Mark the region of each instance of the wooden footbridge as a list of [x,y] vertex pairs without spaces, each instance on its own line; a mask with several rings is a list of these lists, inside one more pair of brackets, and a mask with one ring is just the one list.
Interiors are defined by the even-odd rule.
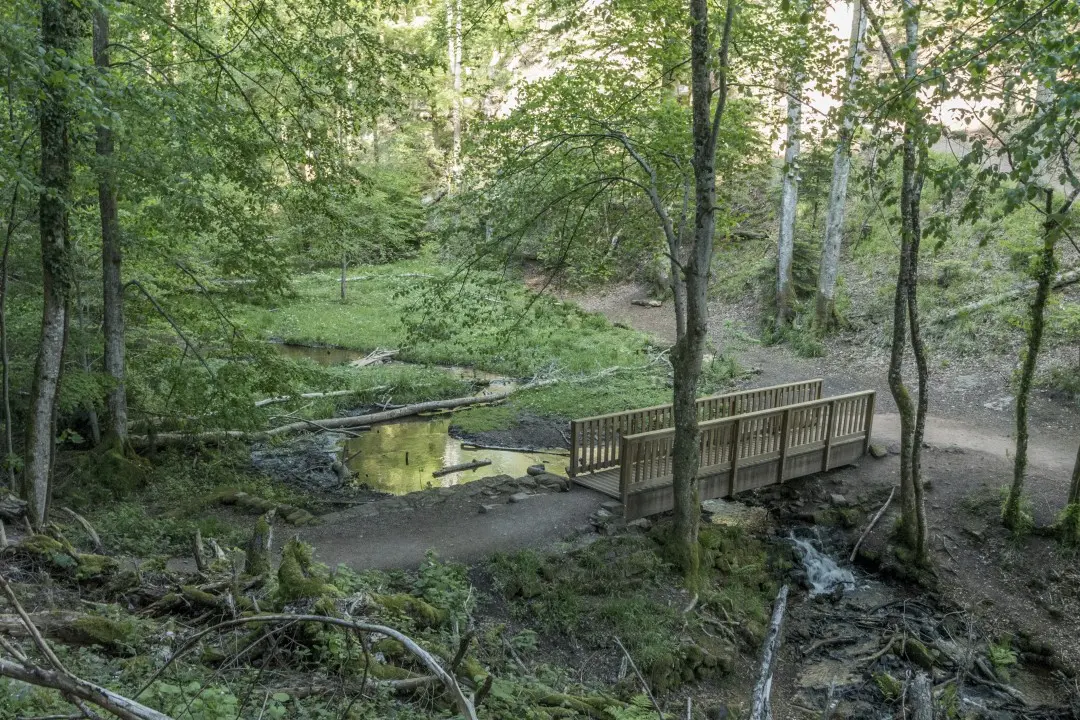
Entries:
[[[702,500],[733,496],[741,492],[849,464],[865,454],[869,445],[874,411],[875,391],[865,391],[823,399],[821,378],[794,383],[701,398],[697,402],[700,436],[699,494]],[[626,519],[630,520],[670,510],[673,505],[672,481],[674,426],[671,404],[572,421],[570,478],[576,483],[622,500]]]

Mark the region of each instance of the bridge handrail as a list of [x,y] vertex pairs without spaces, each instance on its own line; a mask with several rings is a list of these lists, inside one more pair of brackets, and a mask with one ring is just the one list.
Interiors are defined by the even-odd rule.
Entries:
[[[573,420],[571,424],[571,449],[570,476],[619,466],[621,454],[621,437],[653,430],[662,430],[673,426],[672,405],[666,404]],[[821,398],[823,382],[821,378],[703,397],[696,401],[699,423],[735,415],[770,409]]]

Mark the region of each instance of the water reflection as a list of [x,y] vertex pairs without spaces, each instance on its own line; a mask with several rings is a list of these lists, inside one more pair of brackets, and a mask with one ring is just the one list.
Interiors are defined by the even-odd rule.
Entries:
[[[487,450],[465,450],[461,441],[449,436],[448,431],[452,421],[449,416],[445,418],[427,419],[420,418],[393,424],[375,426],[372,430],[344,443],[346,457],[353,456],[347,463],[354,476],[354,481],[380,491],[398,494],[420,491],[429,487],[451,486],[498,474],[505,474],[517,477],[524,475],[530,465],[543,463],[553,472],[564,474],[569,458],[551,453],[527,453]],[[480,459],[492,460],[490,465],[433,479],[432,473],[442,468]]]

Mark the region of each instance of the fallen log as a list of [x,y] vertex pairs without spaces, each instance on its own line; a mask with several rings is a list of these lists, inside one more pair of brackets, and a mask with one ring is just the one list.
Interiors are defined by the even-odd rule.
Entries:
[[[333,397],[342,397],[356,394],[361,391],[349,390],[338,390],[336,391],[314,392],[293,395],[289,395],[266,398],[255,402],[254,407],[258,408],[273,404],[282,403],[297,399],[311,399]],[[381,386],[366,390],[363,392],[385,389],[385,387]]]
[[[954,310],[942,314],[931,320],[931,323],[940,323],[949,322],[963,316],[1016,299],[1036,289],[1037,282],[1030,280],[1006,292],[964,305]],[[1069,270],[1058,273],[1053,280],[1052,287],[1056,289],[1080,282],[1080,268],[1074,268]]]
[[751,720],[771,720],[772,716],[771,707],[771,690],[774,662],[778,654],[782,639],[782,627],[786,608],[789,589],[787,585],[782,585],[774,603],[773,614],[763,646],[761,667],[758,680],[752,695]]
[[437,478],[454,473],[491,465],[493,461],[486,459],[481,459],[445,467],[432,473],[433,478]]
[[483,396],[468,396],[445,400],[422,402],[385,411],[356,416],[331,418],[318,420],[303,420],[262,431],[214,430],[196,433],[160,433],[154,436],[134,435],[128,438],[134,447],[146,447],[152,443],[171,444],[181,444],[191,442],[216,442],[229,439],[262,440],[310,429],[314,426],[322,430],[333,430],[355,428],[389,421],[437,410],[450,410],[473,405],[497,402],[507,398],[516,392],[547,386],[558,381],[553,379],[539,381]]
[[360,368],[375,364],[379,364],[392,358],[398,354],[398,350],[392,350],[376,349],[363,358],[360,358],[349,363],[349,367]]
[[468,442],[462,442],[462,450],[473,451],[488,450],[495,451],[525,453],[539,453],[569,457],[570,453],[564,450],[556,450],[528,447],[519,447],[479,444]]

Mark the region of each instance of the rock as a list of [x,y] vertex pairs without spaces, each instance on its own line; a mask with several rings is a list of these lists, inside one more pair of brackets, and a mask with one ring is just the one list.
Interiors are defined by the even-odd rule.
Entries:
[[622,511],[623,507],[622,503],[618,501],[612,500],[601,503],[601,508],[613,514],[617,513]]
[[850,505],[849,501],[841,494],[835,493],[830,495],[830,502],[833,506],[840,507],[846,507]]
[[529,489],[536,489],[538,480],[531,476],[524,476],[517,479],[516,483],[520,488]]
[[607,519],[613,517],[613,514],[608,510],[602,507],[593,513],[591,517],[598,519]]
[[887,450],[890,455],[899,455],[901,451],[901,446],[897,443],[893,443],[888,446]]
[[542,487],[551,490],[563,492],[570,490],[570,481],[566,478],[550,473],[545,473],[535,477],[536,482]]
[[479,514],[485,514],[491,512],[498,506],[489,504],[481,504],[478,509]]
[[547,472],[546,468],[544,464],[538,464],[527,467],[527,474],[531,476],[539,476],[544,474]]
[[636,299],[631,301],[631,304],[638,306],[653,308],[658,308],[662,306],[662,301],[653,299],[643,298],[645,299]]
[[508,503],[519,503],[533,496],[531,493],[523,492],[518,492],[511,495],[508,499]]
[[648,532],[652,527],[652,521],[647,518],[638,518],[638,519],[628,522],[626,527]]
[[869,451],[872,457],[879,459],[886,457],[888,454],[888,450],[885,446],[878,444],[871,444],[869,447]]

